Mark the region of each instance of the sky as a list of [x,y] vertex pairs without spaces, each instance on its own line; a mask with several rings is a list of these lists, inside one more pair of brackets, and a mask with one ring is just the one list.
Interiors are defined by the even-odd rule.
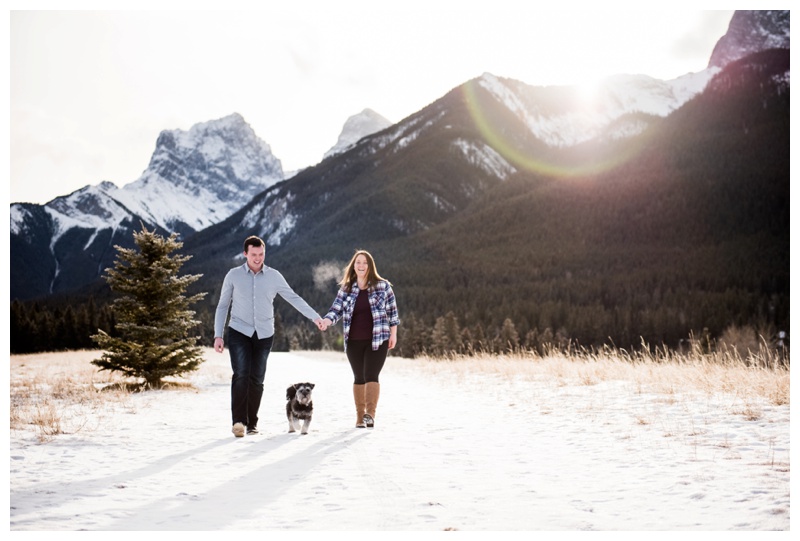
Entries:
[[[86,531],[115,531],[125,539],[141,539],[141,530],[244,531],[247,539],[294,540],[308,531],[377,531],[365,537],[406,539],[391,532],[442,532],[449,529],[483,539],[524,537],[517,532],[537,531],[546,538],[575,539],[574,532],[623,531],[623,539],[641,539],[640,531],[679,532],[682,539],[708,540],[708,532],[738,530],[738,540],[774,530],[789,539],[791,507],[790,404],[776,405],[748,391],[719,392],[685,383],[709,374],[707,367],[636,364],[630,369],[610,363],[519,359],[441,362],[389,357],[380,377],[381,390],[373,429],[356,429],[351,370],[343,352],[271,352],[258,420],[259,435],[236,438],[231,434],[229,356],[204,348],[205,363],[186,378],[194,387],[190,390],[147,391],[97,403],[91,400],[58,411],[60,433],[49,437],[19,415],[10,431],[9,527],[12,535],[33,530],[83,540]],[[88,381],[86,366],[97,351],[12,356],[11,377],[16,388],[31,382]],[[302,380],[314,382],[312,419],[307,436],[289,432],[285,411],[285,388]],[[711,375],[744,385],[749,375],[728,370]],[[768,383],[756,377],[753,385]]]
[[143,0],[135,4],[115,3],[119,11],[103,11],[104,2],[61,2],[71,11],[54,11],[55,2],[10,2],[10,79],[10,202],[44,203],[90,184],[111,181],[121,187],[138,179],[149,163],[159,133],[239,113],[271,148],[286,172],[316,164],[335,143],[347,118],[369,107],[394,123],[416,112],[461,84],[486,72],[536,85],[587,84],[605,76],[627,73],[670,79],[705,69],[716,41],[726,32],[733,11],[581,9],[580,2],[568,11],[544,11],[526,7],[519,1],[404,2],[401,8],[376,7],[375,1],[295,2],[282,8],[280,3],[224,2],[198,1],[190,11],[180,2]]

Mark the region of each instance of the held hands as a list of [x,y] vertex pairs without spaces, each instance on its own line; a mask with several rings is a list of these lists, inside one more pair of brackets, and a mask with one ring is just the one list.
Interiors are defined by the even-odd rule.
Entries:
[[316,320],[315,319],[315,323],[319,329],[319,330],[324,331],[328,330],[327,329],[332,323],[329,319],[325,318],[320,318]]

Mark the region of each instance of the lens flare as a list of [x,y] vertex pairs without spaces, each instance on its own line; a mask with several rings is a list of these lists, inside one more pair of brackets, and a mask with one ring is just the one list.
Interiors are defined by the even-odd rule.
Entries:
[[[482,86],[480,79],[473,79],[462,86],[464,99],[472,120],[486,143],[517,169],[552,177],[566,178],[571,177],[592,176],[610,171],[627,161],[636,153],[639,145],[630,143],[626,144],[601,145],[589,143],[562,149],[547,146],[545,142],[530,148],[523,148],[504,135],[509,131],[508,126],[504,126],[502,121],[493,120],[487,112],[487,106],[492,105],[496,106],[497,101],[492,92]],[[514,99],[508,91],[510,99],[505,101],[512,114],[519,114],[524,106]]]

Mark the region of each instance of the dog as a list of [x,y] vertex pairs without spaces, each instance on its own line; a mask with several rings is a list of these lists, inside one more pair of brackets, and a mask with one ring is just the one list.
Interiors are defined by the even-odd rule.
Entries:
[[[289,433],[293,433],[300,429],[300,434],[304,435],[308,433],[308,428],[312,419],[313,412],[312,391],[315,386],[314,383],[303,382],[305,383],[297,383],[288,387],[286,393],[287,404],[286,405],[286,412],[289,425]],[[300,426],[301,419],[303,421],[302,430]]]

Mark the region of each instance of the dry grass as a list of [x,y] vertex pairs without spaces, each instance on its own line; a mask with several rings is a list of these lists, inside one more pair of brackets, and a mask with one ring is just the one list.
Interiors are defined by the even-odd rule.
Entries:
[[[445,372],[449,378],[476,374],[492,374],[501,378],[535,381],[557,386],[594,385],[606,381],[624,381],[632,384],[636,392],[660,394],[667,403],[678,393],[697,392],[713,395],[721,393],[735,396],[736,414],[751,420],[759,419],[763,404],[789,405],[790,370],[766,359],[755,362],[723,354],[682,356],[666,353],[655,355],[608,350],[600,353],[555,353],[543,357],[526,354],[469,357],[423,358],[409,361],[415,369],[436,373]],[[48,441],[60,434],[69,434],[96,428],[88,423],[104,423],[117,412],[136,413],[131,394],[136,387],[135,383],[116,374],[98,370],[90,361],[100,357],[97,351],[70,352],[10,356],[10,428],[14,430],[35,428],[40,441]],[[198,380],[226,381],[229,377],[229,366],[205,362],[191,379]],[[193,388],[186,380],[176,379],[170,383],[173,388]],[[651,422],[645,413],[638,419],[643,425]]]
[[[115,412],[136,412],[130,395],[141,387],[137,382],[123,378],[117,374],[100,370],[90,362],[101,357],[98,351],[73,351],[69,352],[22,355],[12,355],[10,361],[10,428],[14,430],[34,428],[40,441],[49,441],[59,434],[72,434],[95,427],[89,426],[89,418],[101,423]],[[174,387],[187,384],[179,382],[173,382]]]
[[431,358],[422,359],[430,370],[437,372],[443,370],[459,372],[492,374],[509,379],[539,381],[548,380],[557,385],[594,385],[604,381],[625,381],[633,383],[640,392],[657,393],[667,396],[682,392],[699,392],[710,396],[722,393],[735,396],[744,405],[739,413],[747,417],[758,418],[758,404],[765,402],[778,406],[790,404],[790,370],[773,358],[743,359],[735,354],[726,353],[681,355],[665,352],[654,354],[607,350],[602,352],[553,353],[543,356],[524,353],[495,356]]

